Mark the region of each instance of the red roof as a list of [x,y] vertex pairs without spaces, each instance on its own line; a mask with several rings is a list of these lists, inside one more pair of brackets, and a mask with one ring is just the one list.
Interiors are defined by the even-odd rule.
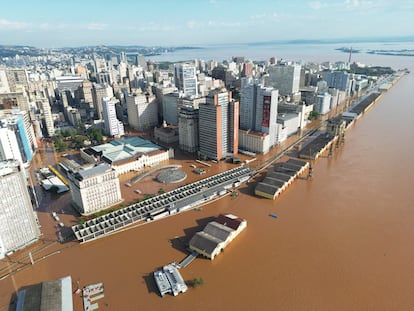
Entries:
[[238,229],[240,225],[244,220],[240,218],[236,218],[230,217],[226,215],[222,214],[221,213],[215,221],[230,228],[236,230]]

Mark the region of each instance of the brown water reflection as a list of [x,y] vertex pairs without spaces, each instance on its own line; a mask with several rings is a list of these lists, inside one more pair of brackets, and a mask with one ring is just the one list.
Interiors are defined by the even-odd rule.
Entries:
[[[414,310],[414,251],[412,240],[414,230],[413,158],[414,108],[410,99],[414,77],[412,73],[403,79],[367,114],[356,123],[347,133],[345,146],[336,151],[332,158],[321,158],[316,164],[312,181],[298,180],[276,202],[252,197],[252,186],[242,188],[238,199],[227,197],[203,208],[165,219],[87,244],[70,248],[0,282],[0,305],[7,303],[14,288],[47,279],[70,275],[82,285],[97,282],[105,282],[105,295],[100,308],[110,310],[208,310],[212,308],[226,310]],[[172,261],[180,261],[184,255],[176,237],[188,237],[190,233],[202,228],[202,222],[220,213],[233,213],[248,220],[248,227],[229,247],[212,262],[204,259],[198,259],[181,271],[186,280],[202,276],[206,284],[177,297],[166,296],[163,300],[156,293],[155,286],[149,274],[157,268]],[[81,310],[81,298],[74,295],[75,310]],[[267,216],[270,212],[279,214],[278,220]]]

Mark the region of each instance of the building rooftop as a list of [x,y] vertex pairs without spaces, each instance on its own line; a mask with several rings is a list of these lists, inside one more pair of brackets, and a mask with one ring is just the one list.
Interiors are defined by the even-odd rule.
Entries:
[[154,271],[154,278],[161,295],[162,296],[167,293],[170,293],[175,296],[182,292],[182,293],[186,292],[188,288],[183,279],[175,264],[170,264],[165,266],[160,270]]
[[149,141],[139,137],[130,137],[130,138],[119,140],[114,140],[108,143],[88,148],[87,152],[92,151],[93,154],[101,155],[101,157],[111,164],[115,164],[118,162],[122,162],[143,154],[148,154],[152,152],[162,150],[163,148]]
[[78,170],[76,174],[82,179],[90,178],[91,177],[100,175],[108,171],[112,170],[111,166],[109,164],[105,163],[101,163],[97,165],[89,168],[83,169],[82,168]]
[[62,311],[73,311],[72,290],[72,280],[70,276],[68,276],[57,280],[47,281],[22,288],[18,293],[16,311],[41,311],[45,310]]

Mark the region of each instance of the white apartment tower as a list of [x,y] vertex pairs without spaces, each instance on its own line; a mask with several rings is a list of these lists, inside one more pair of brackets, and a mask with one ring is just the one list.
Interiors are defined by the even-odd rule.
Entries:
[[179,145],[180,149],[187,152],[194,153],[198,150],[199,144],[199,110],[191,106],[184,106],[180,108],[179,116],[179,120],[178,124],[179,130]]
[[122,199],[119,180],[116,172],[108,163],[101,163],[101,164],[88,168],[81,169],[75,172],[70,171],[68,176],[72,198],[72,202],[76,209],[83,215],[88,215],[120,203]]
[[42,98],[37,100],[37,104],[38,106],[41,110],[43,114],[43,117],[45,122],[47,134],[49,137],[53,137],[55,133],[54,123],[52,115],[51,107],[48,100],[46,98]]
[[106,84],[94,84],[92,89],[93,105],[96,110],[98,118],[98,119],[102,119],[103,118],[102,113],[102,99],[103,97],[107,97],[111,98],[115,96],[114,95],[113,90],[111,86]]
[[115,105],[119,103],[119,99],[113,98],[103,97],[102,100],[103,115],[104,125],[105,134],[114,137],[119,137],[124,136],[124,127],[122,122],[117,119],[116,113],[116,109]]
[[156,99],[154,95],[146,94],[135,94],[129,94],[126,98],[127,107],[128,121],[129,125],[135,129],[142,130],[154,127],[158,124],[158,107]]
[[40,235],[39,225],[31,203],[24,171],[19,162],[15,160],[9,160],[0,162],[0,191],[1,195],[0,206],[0,259],[10,252],[16,251],[38,240]]
[[278,144],[278,127],[277,122],[278,100],[279,91],[271,87],[265,87],[256,80],[249,78],[243,78],[242,81],[240,99],[240,128],[244,130],[251,130],[263,133],[269,134],[269,141],[271,146]]
[[174,65],[174,74],[175,84],[178,89],[183,92],[185,96],[192,97],[197,97],[198,95],[197,77],[196,72],[196,67],[192,64],[183,63],[179,63]]

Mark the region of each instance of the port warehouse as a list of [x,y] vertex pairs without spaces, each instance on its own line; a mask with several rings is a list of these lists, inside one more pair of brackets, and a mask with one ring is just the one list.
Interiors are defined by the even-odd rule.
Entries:
[[264,180],[261,182],[259,182],[255,189],[255,195],[270,199],[274,199],[278,196],[301,174],[308,168],[309,164],[308,162],[295,159],[290,159],[286,162],[277,163],[270,169],[269,169]]
[[105,215],[89,220],[84,223],[73,226],[72,229],[77,239],[81,242],[85,242],[93,240],[115,232],[129,225],[142,221],[156,220],[173,214],[187,210],[221,195],[225,194],[229,188],[238,186],[243,182],[248,180],[252,173],[252,169],[242,166],[235,168],[178,188],[174,190],[158,195],[154,197],[109,213]]
[[360,116],[367,111],[375,104],[379,101],[381,97],[381,93],[375,92],[370,94],[360,102],[354,106],[348,112],[355,113],[359,116]]

